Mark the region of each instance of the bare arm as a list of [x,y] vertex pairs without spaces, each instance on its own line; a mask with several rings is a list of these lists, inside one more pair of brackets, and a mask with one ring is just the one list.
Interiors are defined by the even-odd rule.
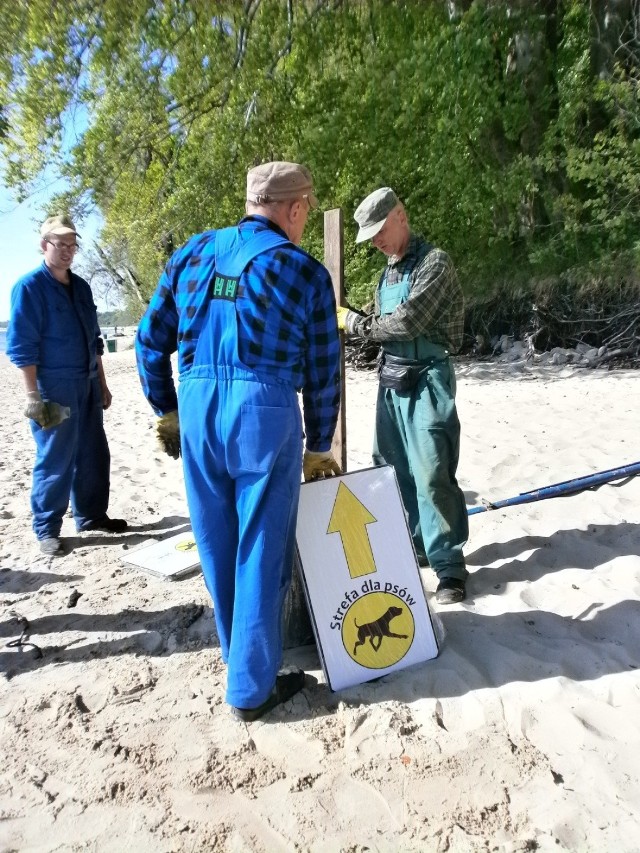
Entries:
[[23,367],[17,368],[21,371],[26,395],[37,391],[37,365],[29,365]]
[[106,378],[102,361],[102,357],[99,355],[96,357],[98,376],[102,393],[103,409],[107,410],[110,406],[112,401],[112,395],[107,385]]

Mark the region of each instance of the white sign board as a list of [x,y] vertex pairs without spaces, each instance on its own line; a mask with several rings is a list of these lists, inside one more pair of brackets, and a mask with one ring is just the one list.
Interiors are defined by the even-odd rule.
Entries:
[[394,471],[391,466],[382,466],[302,484],[297,526],[297,542],[301,571],[325,675],[330,688],[337,691],[438,656],[438,648]]
[[122,562],[135,566],[162,578],[171,580],[185,575],[196,570],[200,567],[199,557],[192,531],[187,531],[140,548],[122,558]]

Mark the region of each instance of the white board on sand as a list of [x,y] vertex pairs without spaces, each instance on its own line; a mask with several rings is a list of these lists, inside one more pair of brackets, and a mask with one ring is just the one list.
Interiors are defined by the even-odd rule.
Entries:
[[302,578],[325,676],[331,689],[337,690],[368,681],[437,656],[438,646],[421,580],[415,552],[408,528],[394,469],[388,465],[302,484],[296,535]]
[[172,580],[198,570],[200,566],[199,557],[195,541],[191,530],[142,547],[121,558],[123,563],[134,566],[164,579]]

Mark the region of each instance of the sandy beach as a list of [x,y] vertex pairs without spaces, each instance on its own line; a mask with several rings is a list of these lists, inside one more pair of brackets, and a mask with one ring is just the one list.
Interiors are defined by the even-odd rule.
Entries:
[[[305,667],[315,682],[262,720],[248,725],[234,720],[224,702],[225,679],[208,595],[198,572],[173,583],[121,563],[129,550],[190,529],[180,464],[160,453],[154,441],[154,415],[141,394],[132,350],[117,351],[103,358],[114,405],[104,416],[112,455],[110,515],[129,520],[126,534],[76,534],[70,516],[64,522],[65,557],[41,556],[31,531],[29,494],[34,447],[25,417],[19,373],[0,354],[0,676],[0,851],[222,851],[230,853],[348,853],[412,851],[639,851],[640,831],[640,476],[625,484],[475,515],[470,520],[468,600],[442,608],[432,599],[437,581],[429,568],[421,572],[429,607],[443,633],[439,657],[373,682],[333,693],[326,685],[315,646],[287,650],[284,661]],[[569,365],[475,362],[458,366],[458,407],[463,430],[459,480],[470,506],[638,461],[639,374],[629,371],[590,370]],[[374,373],[348,371],[346,404],[349,471],[369,466],[377,381]]]

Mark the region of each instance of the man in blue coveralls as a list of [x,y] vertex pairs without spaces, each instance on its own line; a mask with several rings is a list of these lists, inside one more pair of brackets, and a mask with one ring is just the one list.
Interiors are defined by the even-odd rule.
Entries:
[[465,599],[467,571],[462,549],[468,537],[468,520],[464,496],[456,480],[460,438],[460,427],[455,404],[455,375],[450,355],[461,347],[464,321],[464,298],[451,258],[410,229],[405,208],[391,188],[383,187],[366,196],[353,215],[360,228],[355,242],[369,241],[389,258],[376,290],[374,313],[367,317],[343,307],[338,308],[339,326],[349,334],[380,342],[382,348],[373,455],[374,464],[394,465],[419,563],[431,565],[439,578],[435,599],[442,604],[453,604]]
[[[107,386],[101,358],[104,348],[92,294],[88,283],[70,270],[79,236],[70,217],[59,215],[48,218],[41,227],[41,247],[44,257],[44,264],[15,283],[11,296],[11,315],[7,335],[7,356],[21,370],[27,397],[26,416],[30,418],[36,451],[31,498],[34,530],[42,552],[50,556],[58,556],[64,553],[60,537],[62,521],[70,500],[77,531],[100,530],[122,533],[127,527],[125,520],[108,518],[110,455],[103,424],[103,411],[111,405],[112,396]],[[61,407],[69,409],[69,417],[61,420]]]
[[[339,409],[339,341],[332,284],[327,269],[299,247],[309,210],[317,205],[309,170],[292,162],[270,162],[249,170],[247,178],[247,214],[237,226],[197,234],[171,257],[139,327],[136,343],[139,373],[145,395],[158,416],[157,433],[162,447],[175,458],[182,454],[188,506],[205,582],[212,597],[222,656],[228,668],[226,700],[239,720],[253,721],[304,687],[303,671],[278,672],[282,659],[282,611],[292,572],[301,470],[307,480],[340,472],[330,449]],[[171,372],[170,354],[178,350],[179,387],[177,395]],[[306,445],[303,458],[303,429],[297,392],[302,391]]]

